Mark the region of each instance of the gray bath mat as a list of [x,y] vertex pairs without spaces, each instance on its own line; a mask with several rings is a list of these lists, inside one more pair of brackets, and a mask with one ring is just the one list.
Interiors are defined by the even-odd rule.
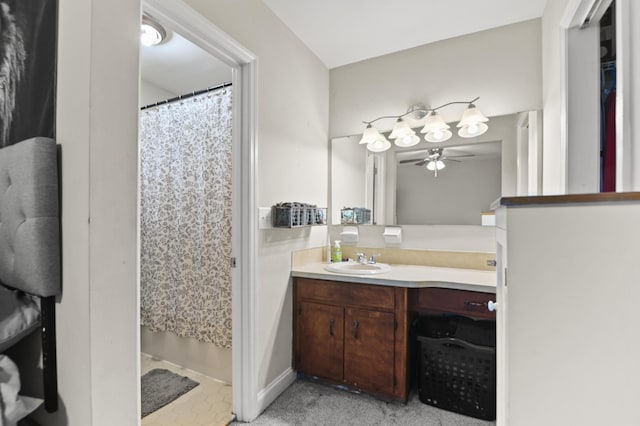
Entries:
[[153,369],[141,377],[141,405],[142,417],[144,417],[173,401],[190,390],[199,385],[199,383],[187,377],[181,376],[165,369]]

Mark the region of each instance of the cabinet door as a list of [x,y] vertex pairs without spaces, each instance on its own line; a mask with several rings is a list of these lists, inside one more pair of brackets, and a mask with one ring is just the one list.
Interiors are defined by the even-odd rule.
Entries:
[[395,317],[393,313],[361,309],[347,308],[345,318],[344,376],[346,383],[364,389],[386,394],[393,394],[394,388],[394,379]]
[[344,316],[344,309],[341,307],[309,302],[300,302],[298,314],[298,368],[303,373],[341,382],[343,375]]

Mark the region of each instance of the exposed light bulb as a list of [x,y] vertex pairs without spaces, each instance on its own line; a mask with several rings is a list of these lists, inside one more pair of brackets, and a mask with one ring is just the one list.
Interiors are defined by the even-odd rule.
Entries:
[[396,146],[403,147],[408,147],[413,146],[419,143],[420,142],[420,138],[418,136],[414,135],[408,135],[401,137],[397,138],[394,142]]
[[440,129],[435,129],[429,132],[425,135],[425,139],[429,142],[436,143],[446,141],[452,137],[452,132],[445,128]]
[[476,137],[481,135],[485,133],[488,129],[488,127],[485,123],[481,122],[474,122],[476,123],[471,123],[460,128],[458,132],[459,136],[466,138]]
[[375,140],[367,145],[367,149],[370,151],[375,152],[382,152],[387,150],[391,147],[391,143],[387,140],[385,138],[381,137],[381,138]]

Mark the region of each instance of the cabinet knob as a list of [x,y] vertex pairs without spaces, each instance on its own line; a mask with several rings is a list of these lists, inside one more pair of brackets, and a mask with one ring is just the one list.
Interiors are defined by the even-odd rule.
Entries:
[[491,301],[490,300],[487,304],[488,310],[492,312],[496,311],[497,309],[497,302]]

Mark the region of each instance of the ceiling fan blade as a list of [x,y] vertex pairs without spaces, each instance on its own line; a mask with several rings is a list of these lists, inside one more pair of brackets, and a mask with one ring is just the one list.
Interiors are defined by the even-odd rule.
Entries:
[[458,160],[457,160],[446,157],[444,157],[440,159],[446,161],[460,162],[462,161]]
[[447,156],[448,158],[457,157],[472,157],[476,155],[474,154],[468,154],[464,155],[457,155]]
[[421,161],[420,161],[414,164],[417,166],[422,166],[427,163],[431,161],[430,159],[425,159]]
[[403,160],[399,161],[399,164],[413,163],[422,161],[425,160],[421,158],[419,159],[411,159]]

